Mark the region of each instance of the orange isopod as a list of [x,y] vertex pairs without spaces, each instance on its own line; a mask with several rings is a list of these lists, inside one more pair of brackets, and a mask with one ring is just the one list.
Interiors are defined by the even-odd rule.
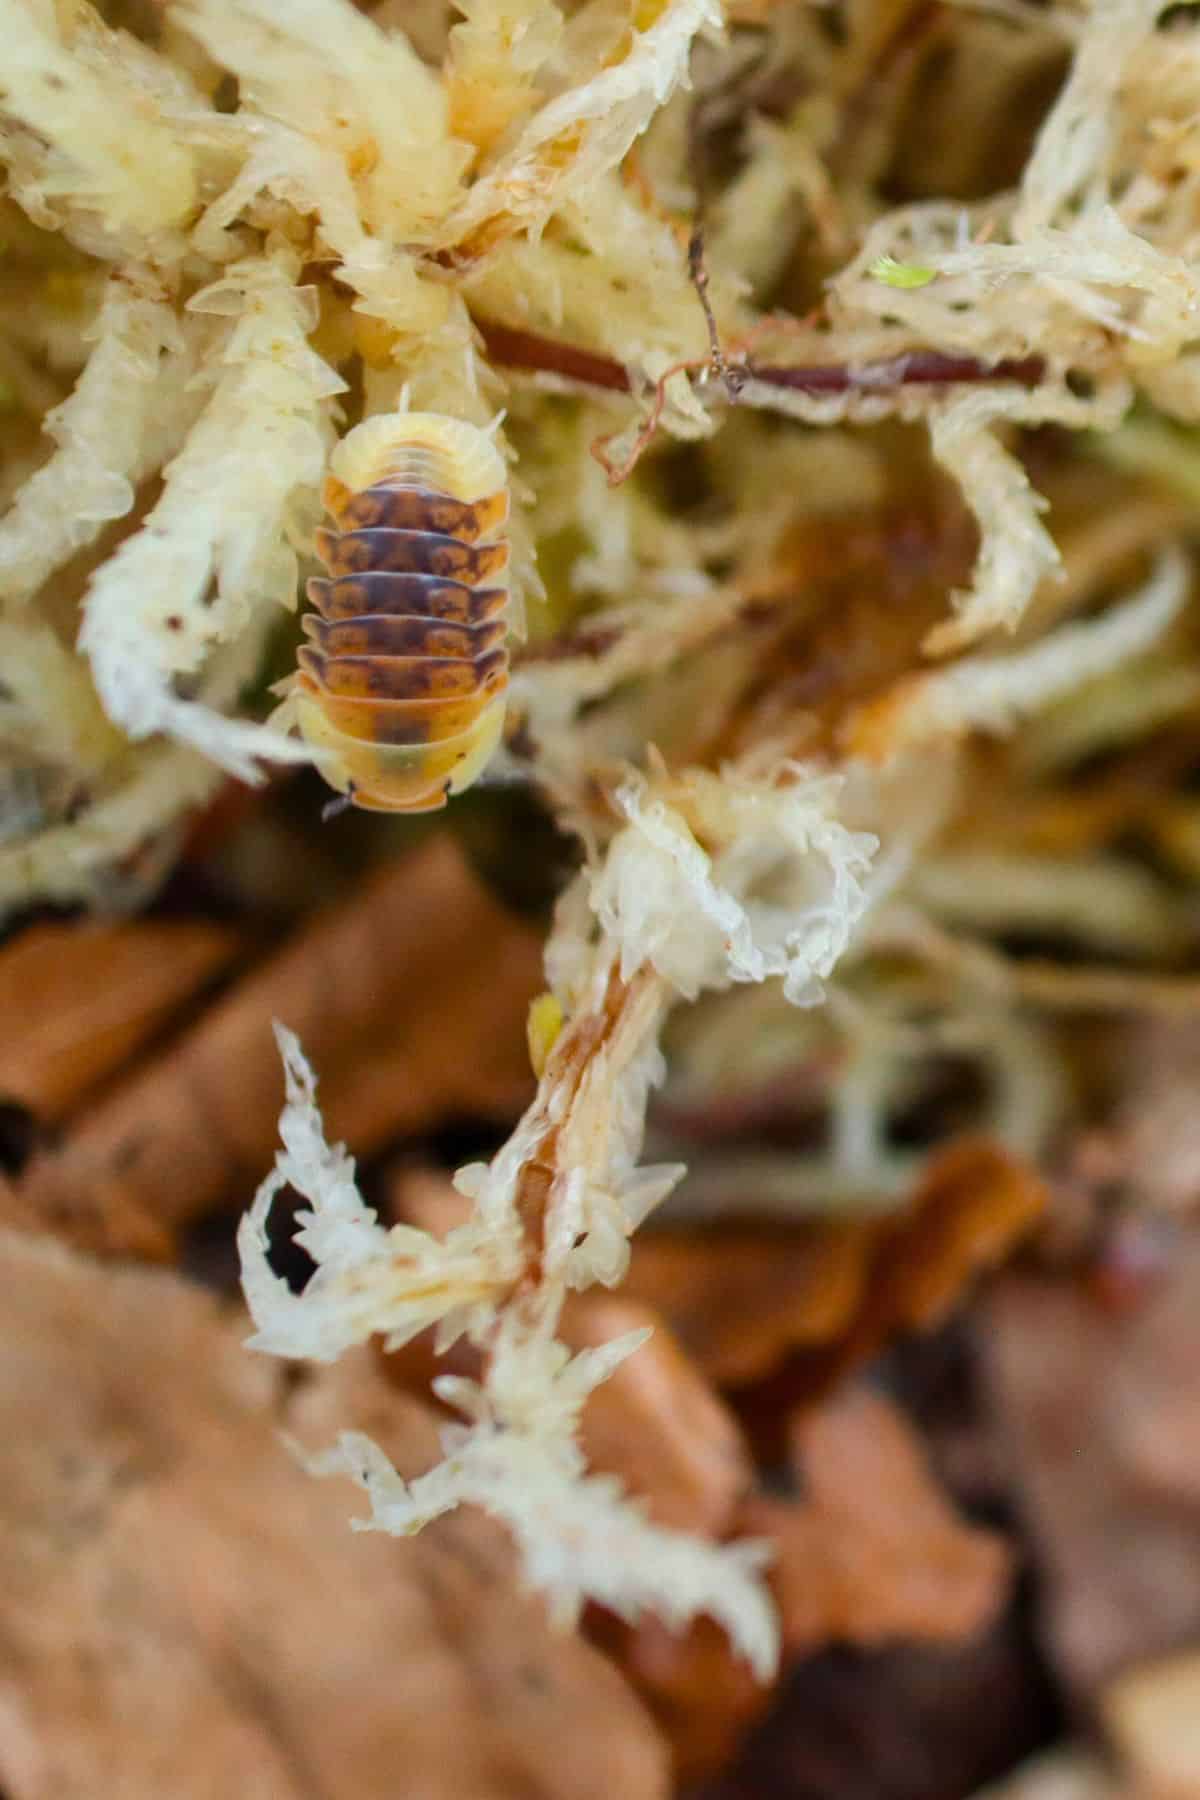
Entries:
[[328,574],[308,581],[307,594],[316,612],[306,616],[291,707],[323,777],[353,805],[369,810],[412,813],[436,810],[476,780],[492,756],[503,730],[508,680],[506,633],[509,498],[504,461],[489,435],[462,421],[430,413],[395,413],[369,418],[349,433],[334,450],[322,497],[336,529],[317,532],[317,553]]

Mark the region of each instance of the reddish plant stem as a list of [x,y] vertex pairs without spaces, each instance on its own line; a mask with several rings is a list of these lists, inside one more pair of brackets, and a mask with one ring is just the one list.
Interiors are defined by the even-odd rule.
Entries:
[[632,391],[629,377],[623,366],[601,354],[541,337],[535,334],[476,318],[475,322],[490,358],[499,365],[536,372],[552,373],[586,385],[624,393]]
[[842,364],[807,366],[748,365],[748,372],[756,381],[781,388],[816,393],[889,391],[905,385],[948,385],[973,382],[1004,382],[1034,388],[1044,375],[1044,359],[1036,355],[1018,359],[1004,359],[990,366],[973,357],[932,351],[916,351],[854,369]]
[[[887,391],[906,385],[938,386],[965,383],[1004,382],[1032,388],[1044,377],[1044,360],[1037,356],[1003,360],[991,365],[970,356],[923,350],[852,368],[846,364],[802,365],[767,365],[747,362],[740,365],[748,377],[770,386],[816,394]],[[476,320],[489,356],[499,365],[536,372],[552,373],[582,384],[624,394],[632,391],[628,373],[618,362],[601,354],[485,320]]]

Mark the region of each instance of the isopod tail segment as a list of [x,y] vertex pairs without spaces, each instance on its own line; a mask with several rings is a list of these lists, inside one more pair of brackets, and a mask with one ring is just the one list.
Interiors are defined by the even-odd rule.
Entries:
[[464,422],[437,414],[395,413],[368,418],[345,437],[334,451],[322,496],[334,527],[317,533],[317,553],[327,573],[306,586],[315,613],[306,617],[292,699],[295,718],[325,780],[357,808],[388,812],[436,811],[478,779],[500,741],[505,716],[508,669],[506,634],[509,499],[504,461],[488,434]]

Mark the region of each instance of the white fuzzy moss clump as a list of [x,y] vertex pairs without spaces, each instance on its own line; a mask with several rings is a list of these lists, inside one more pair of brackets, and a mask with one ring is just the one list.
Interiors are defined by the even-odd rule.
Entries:
[[[786,769],[756,779],[737,774],[631,780],[619,793],[628,822],[598,868],[565,896],[546,960],[568,1022],[550,1050],[535,1100],[494,1162],[460,1170],[456,1184],[473,1203],[473,1217],[441,1240],[409,1227],[382,1228],[356,1192],[352,1160],[323,1140],[311,1071],[291,1034],[279,1031],[288,1083],[281,1154],[240,1230],[243,1285],[256,1325],[255,1348],[328,1361],[377,1333],[392,1348],[433,1325],[442,1351],[463,1335],[487,1354],[481,1383],[441,1380],[436,1391],[466,1414],[470,1424],[445,1435],[445,1462],[406,1485],[372,1443],[351,1433],[317,1468],[351,1473],[368,1491],[375,1527],[404,1533],[465,1500],[494,1511],[518,1538],[529,1578],[546,1588],[567,1618],[587,1596],[630,1616],[647,1605],[677,1624],[702,1611],[720,1619],[760,1676],[774,1665],[773,1613],[756,1576],[763,1556],[754,1546],[713,1547],[651,1526],[611,1481],[587,1475],[576,1433],[586,1394],[640,1345],[642,1333],[571,1359],[554,1334],[566,1292],[622,1279],[630,1235],[675,1186],[681,1166],[638,1167],[647,1101],[665,1071],[657,1039],[669,1006],[707,989],[780,976],[788,998],[809,1003],[866,909],[863,875],[877,840],[848,830],[836,817],[837,784]],[[307,1198],[295,1238],[317,1266],[303,1294],[294,1295],[268,1265],[268,1223],[275,1196],[286,1184]],[[539,1183],[551,1172],[540,1237],[530,1242],[523,1192],[535,1166]],[[714,854],[702,852],[692,831],[704,833]]]
[[235,640],[253,625],[265,603],[293,605],[297,584],[297,555],[288,540],[296,496],[314,497],[324,468],[327,443],[321,404],[344,384],[311,350],[307,338],[314,300],[293,285],[294,270],[281,258],[253,258],[234,266],[224,278],[193,297],[189,310],[197,316],[233,319],[209,367],[218,371],[214,390],[183,448],[164,470],[164,493],[139,530],[103,566],[90,585],[79,642],[92,664],[99,693],[111,717],[137,739],[163,730],[205,751],[233,772],[253,779],[255,753],[284,759],[302,754],[272,733],[226,720],[175,695],[171,679],[200,670],[212,645]]
[[[244,1289],[257,1329],[251,1345],[277,1354],[328,1361],[379,1332],[393,1348],[433,1325],[442,1352],[464,1335],[489,1353],[482,1384],[443,1377],[436,1392],[470,1421],[443,1432],[444,1460],[426,1475],[406,1484],[371,1439],[347,1432],[332,1451],[307,1461],[315,1473],[352,1475],[371,1500],[370,1527],[404,1536],[462,1503],[478,1504],[506,1524],[518,1542],[528,1580],[546,1591],[562,1624],[573,1623],[584,1599],[594,1599],[632,1619],[645,1606],[678,1625],[703,1612],[720,1620],[761,1678],[771,1673],[777,1653],[775,1614],[758,1577],[766,1551],[750,1544],[719,1547],[651,1525],[612,1479],[588,1475],[576,1435],[587,1395],[645,1340],[641,1330],[572,1358],[553,1333],[566,1288],[620,1278],[628,1234],[681,1171],[633,1171],[634,1144],[623,1144],[626,1130],[639,1142],[647,1076],[659,1070],[651,1010],[643,1013],[640,1056],[593,1069],[589,1094],[578,1098],[570,1197],[556,1231],[547,1230],[547,1257],[536,1296],[513,1299],[528,1256],[515,1203],[524,1162],[541,1144],[550,1096],[544,1091],[492,1166],[461,1171],[458,1184],[475,1199],[475,1217],[440,1240],[412,1227],[382,1228],[356,1191],[352,1160],[324,1140],[313,1077],[293,1036],[279,1030],[289,1093],[281,1124],[284,1149],[239,1233]],[[269,1267],[267,1228],[273,1198],[286,1183],[308,1200],[295,1237],[318,1266],[303,1294],[295,1296]],[[613,1177],[620,1162],[629,1165],[626,1203]]]
[[831,973],[868,904],[863,879],[879,841],[871,834],[848,831],[835,812],[841,782],[795,769],[770,782],[692,772],[674,784],[630,780],[617,790],[616,802],[629,824],[614,838],[603,864],[591,880],[590,899],[600,921],[620,947],[622,971],[628,975],[645,959],[685,999],[734,982],[757,982],[781,976],[785,997],[795,1004],[813,1004],[821,998],[821,979]]

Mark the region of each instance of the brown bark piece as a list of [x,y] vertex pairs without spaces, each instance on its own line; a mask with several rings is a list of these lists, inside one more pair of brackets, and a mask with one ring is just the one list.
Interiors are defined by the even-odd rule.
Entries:
[[945,488],[900,496],[886,507],[801,521],[781,540],[768,571],[754,583],[747,602],[762,617],[765,608],[778,611],[778,629],[765,640],[766,655],[759,667],[770,677],[757,682],[731,744],[744,749],[764,729],[783,730],[802,708],[817,726],[815,742],[838,753],[863,704],[882,693],[884,706],[894,684],[919,660],[921,640],[944,613],[946,588],[965,578],[977,549],[976,527],[956,496]]
[[27,1107],[40,1120],[51,1124],[64,1118],[89,1092],[131,1060],[171,1015],[231,963],[243,940],[235,930],[205,922],[141,921],[112,923],[42,923],[20,933],[0,950],[0,1096]]
[[283,1083],[270,1023],[277,1018],[298,1034],[321,1081],[320,1096],[329,1135],[365,1155],[391,1136],[422,1129],[455,1112],[508,1116],[533,1091],[523,1030],[528,1003],[540,984],[540,945],[534,933],[498,908],[477,883],[452,840],[444,836],[385,868],[345,903],[320,917],[208,1013],[158,1060],[81,1119],[62,1151],[33,1159],[7,1209],[8,1217],[40,1224],[92,1249],[141,1252],[233,1194],[248,1195],[273,1161]]
[[1047,1279],[1008,1277],[987,1297],[980,1335],[985,1367],[1044,1574],[1044,1627],[1058,1671],[1073,1689],[1087,1697],[1123,1668],[1200,1638],[1200,1417],[1192,1393],[1200,1360],[1200,1234],[1192,1233],[1181,1245],[1162,1284],[1138,1311],[1115,1314],[1080,1291]]
[[508,1540],[480,1515],[462,1513],[403,1543],[347,1528],[362,1499],[348,1482],[310,1478],[279,1444],[279,1426],[317,1448],[350,1420],[373,1434],[410,1476],[437,1453],[430,1411],[379,1382],[368,1357],[352,1358],[287,1399],[282,1369],[241,1349],[243,1319],[222,1320],[213,1301],[169,1275],[89,1265],[63,1249],[7,1233],[0,1236],[0,1785],[12,1800],[335,1800],[373,1800],[399,1792],[433,1800],[666,1800],[664,1750],[635,1700],[598,1653],[549,1629],[539,1602],[518,1589]]

